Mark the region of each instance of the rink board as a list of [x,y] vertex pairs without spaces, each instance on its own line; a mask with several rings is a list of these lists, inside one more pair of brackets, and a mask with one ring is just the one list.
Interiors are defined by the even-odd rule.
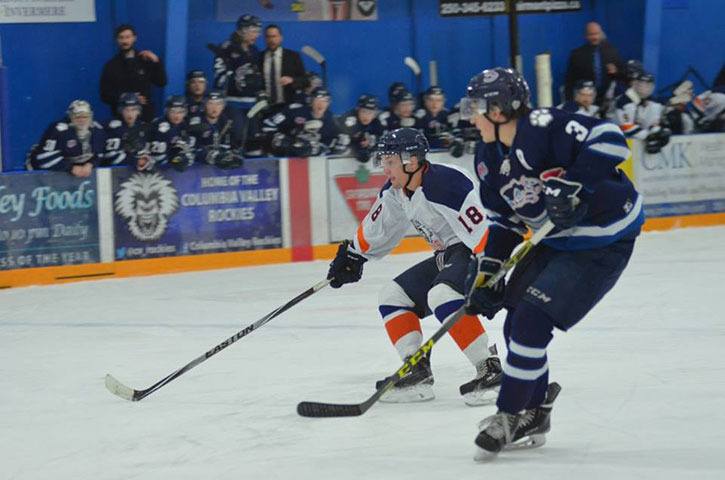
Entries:
[[[243,168],[225,171],[203,166],[182,173],[170,171],[159,172],[167,191],[150,195],[174,204],[160,213],[165,215],[163,233],[146,228],[145,237],[130,227],[129,207],[122,207],[122,191],[136,175],[125,169],[98,169],[93,177],[83,181],[58,172],[19,173],[0,176],[0,233],[9,237],[0,242],[0,288],[56,283],[98,278],[136,276],[333,258],[339,241],[351,237],[384,183],[382,172],[348,157],[318,158],[249,159]],[[676,137],[658,154],[646,154],[638,141],[632,145],[633,156],[621,165],[643,195],[647,219],[643,230],[660,230],[725,224],[725,133]],[[31,209],[33,195],[42,183],[71,198],[83,196],[85,209]],[[20,236],[38,235],[45,228],[51,231],[60,219],[76,227],[66,239],[50,239],[23,246]],[[395,253],[423,252],[429,248],[412,228]],[[444,152],[431,153],[431,161],[455,165],[472,172],[472,155],[454,158]],[[52,255],[56,249],[72,251],[82,238],[88,251],[81,255]],[[20,212],[20,197],[26,198],[25,211]],[[32,249],[31,255],[22,255],[22,248]],[[32,259],[44,259],[51,263],[35,263]]]

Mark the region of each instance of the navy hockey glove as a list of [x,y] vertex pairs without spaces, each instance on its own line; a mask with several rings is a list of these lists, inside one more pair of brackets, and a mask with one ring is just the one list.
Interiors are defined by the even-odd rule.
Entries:
[[465,313],[472,315],[479,314],[483,315],[489,319],[493,319],[495,315],[503,306],[505,291],[505,280],[502,278],[491,287],[488,288],[482,287],[494,274],[498,272],[502,265],[502,261],[488,257],[474,257],[469,261],[468,272],[465,282],[465,291],[467,294],[465,305]]
[[542,179],[544,184],[544,198],[546,208],[549,218],[555,226],[562,229],[566,229],[574,226],[580,222],[587,213],[588,207],[585,203],[580,202],[580,200],[577,196],[582,187],[581,183],[571,181],[555,177]]
[[350,250],[353,244],[350,240],[344,240],[339,247],[336,256],[330,265],[327,279],[331,280],[330,285],[333,288],[339,288],[344,284],[357,282],[361,279],[363,271],[363,265],[368,259]]

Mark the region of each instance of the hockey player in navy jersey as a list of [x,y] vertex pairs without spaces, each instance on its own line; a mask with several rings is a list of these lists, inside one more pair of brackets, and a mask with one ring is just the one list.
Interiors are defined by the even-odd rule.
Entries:
[[259,68],[261,60],[261,55],[255,44],[260,34],[261,20],[255,16],[246,14],[239,17],[236,24],[236,29],[227,41],[217,47],[210,44],[209,48],[215,52],[214,67],[214,88],[224,92],[228,101],[243,110],[248,110],[254,105],[257,94],[264,89],[263,78]]
[[179,171],[183,171],[191,165],[194,161],[193,149],[195,140],[189,133],[189,126],[186,120],[188,109],[185,97],[178,95],[171,95],[165,103],[165,116],[156,119],[152,124],[148,135],[149,143],[149,155],[140,158],[137,164],[137,169],[150,171],[157,168],[171,167]]
[[327,89],[320,87],[310,92],[310,105],[293,104],[263,121],[262,131],[267,137],[270,144],[270,149],[273,154],[279,156],[314,156],[326,154],[334,148],[337,142],[340,131],[333,115],[329,109],[331,101],[330,95]]
[[106,136],[102,126],[93,120],[93,112],[89,103],[83,100],[75,100],[69,105],[66,118],[51,124],[44,133],[39,143],[33,146],[27,157],[27,170],[43,170],[66,171],[77,177],[87,177],[91,175],[94,166],[105,153],[105,142]]
[[431,148],[438,149],[449,148],[453,140],[452,129],[448,122],[449,112],[445,107],[445,94],[442,88],[436,86],[432,86],[423,93],[423,108],[418,109],[414,114],[416,118],[416,127],[422,131],[428,140]]
[[[388,180],[369,212],[360,225],[353,240],[342,242],[327,274],[333,288],[360,280],[365,262],[369,259],[379,259],[387,255],[401,240],[412,224],[429,243],[435,252],[432,256],[402,273],[380,291],[379,310],[389,337],[401,358],[406,359],[422,345],[420,319],[432,313],[441,323],[453,315],[464,304],[464,282],[471,253],[479,254],[486,246],[489,228],[475,183],[464,171],[455,167],[430,163],[425,157],[430,148],[424,135],[413,128],[402,128],[385,134],[378,145],[376,162],[381,164]],[[501,377],[500,360],[489,353],[487,334],[476,315],[466,315],[448,332],[476,370],[475,378],[459,388],[465,402],[471,406],[493,401]],[[399,402],[423,401],[433,399],[433,377],[428,356],[423,358],[380,401]],[[380,389],[383,379],[375,386]]]
[[205,74],[202,70],[192,70],[187,74],[186,81],[186,98],[188,109],[186,120],[190,125],[198,123],[203,115],[204,105],[204,101],[206,94],[208,83]]
[[116,166],[125,165],[136,166],[140,157],[148,154],[147,147],[149,125],[141,120],[142,106],[140,99],[136,93],[128,92],[121,95],[117,104],[119,119],[111,119],[105,127],[106,137],[106,146],[105,153],[100,162],[100,166]]
[[197,162],[201,162],[224,169],[237,168],[243,164],[243,154],[244,130],[247,126],[244,120],[247,116],[240,116],[227,110],[225,96],[220,91],[210,91],[206,98],[203,115],[198,124],[190,125],[189,132],[194,141]]
[[601,118],[599,105],[594,104],[597,94],[596,87],[593,81],[589,80],[579,80],[574,84],[573,91],[573,100],[567,101],[557,106],[560,109],[572,113],[576,113],[587,116]]
[[542,445],[549,430],[552,403],[561,388],[555,383],[548,385],[549,372],[546,350],[555,329],[566,331],[577,324],[615,284],[628,262],[643,221],[642,199],[629,180],[617,166],[630,155],[624,137],[617,126],[605,121],[548,108],[529,111],[529,87],[518,73],[510,69],[493,68],[471,78],[461,109],[478,128],[484,141],[478,145],[475,157],[475,169],[480,180],[481,198],[491,224],[489,238],[480,255],[470,263],[466,286],[477,285],[496,272],[521,239],[527,227],[537,230],[549,220],[557,227],[518,264],[508,282],[502,281],[492,288],[473,288],[467,300],[466,312],[482,314],[492,318],[501,307],[508,310],[503,328],[508,350],[503,366],[503,378],[497,402],[498,413],[480,422],[480,432],[475,440],[481,458],[491,457],[506,447]]
[[377,117],[379,109],[377,98],[368,94],[363,94],[358,99],[356,107],[341,116],[339,120],[340,128],[342,132],[339,137],[339,143],[341,148],[349,148],[350,153],[359,161],[363,163],[368,162],[372,153],[377,145],[377,140],[383,135],[383,128]]
[[414,95],[406,90],[398,90],[393,93],[389,110],[383,111],[378,118],[385,131],[392,131],[399,128],[405,127],[409,127],[413,128],[417,127],[417,120],[414,114],[416,104]]

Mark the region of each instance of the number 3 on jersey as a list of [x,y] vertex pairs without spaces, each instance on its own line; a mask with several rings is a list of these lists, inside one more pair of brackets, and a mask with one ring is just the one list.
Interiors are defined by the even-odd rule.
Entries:
[[[474,225],[478,225],[484,219],[483,215],[474,205],[466,209],[465,214],[469,221]],[[473,229],[466,221],[463,217],[459,215],[458,220],[465,228],[468,233],[472,233]]]

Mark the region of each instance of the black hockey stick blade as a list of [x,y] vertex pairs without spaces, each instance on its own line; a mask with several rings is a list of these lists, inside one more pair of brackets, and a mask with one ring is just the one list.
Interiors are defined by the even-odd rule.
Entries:
[[335,404],[315,402],[309,402],[303,401],[298,404],[297,408],[297,412],[300,416],[317,418],[318,417],[346,417],[359,416],[364,413],[360,404]]

